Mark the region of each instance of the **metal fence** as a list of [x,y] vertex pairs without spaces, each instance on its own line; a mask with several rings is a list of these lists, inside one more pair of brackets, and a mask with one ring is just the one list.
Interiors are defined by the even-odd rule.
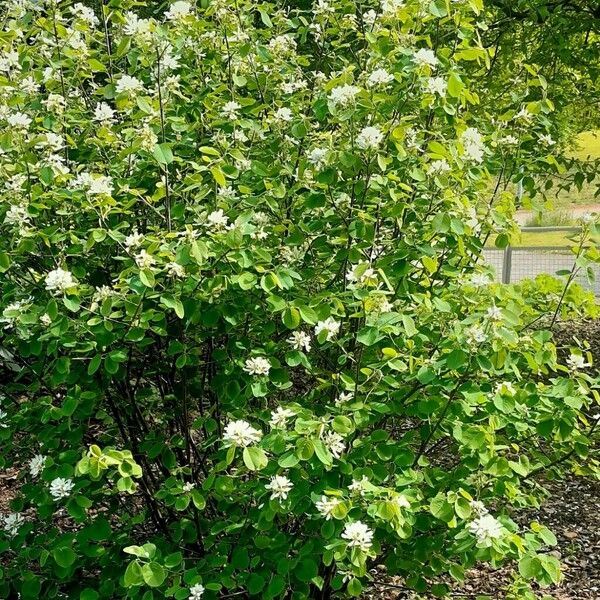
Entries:
[[[497,280],[506,283],[515,283],[524,279],[533,278],[540,274],[546,274],[555,275],[560,272],[571,271],[574,265],[575,257],[568,246],[525,246],[521,247],[509,246],[503,250],[490,248],[486,248],[483,253],[483,259],[485,263],[494,268]],[[600,266],[594,264],[595,281],[589,282],[586,272],[580,272],[575,279],[579,283],[587,289],[593,290],[596,295],[600,295]],[[521,232],[533,233],[541,236],[553,232],[566,232],[575,233],[581,230],[576,227],[524,227]]]

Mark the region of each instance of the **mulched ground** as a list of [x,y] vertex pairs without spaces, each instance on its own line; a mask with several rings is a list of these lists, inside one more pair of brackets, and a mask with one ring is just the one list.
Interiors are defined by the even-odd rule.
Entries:
[[[540,599],[544,596],[557,600],[600,600],[600,481],[573,477],[560,482],[554,482],[548,486],[552,495],[539,511],[530,511],[516,516],[515,520],[525,525],[535,519],[550,528],[557,536],[558,544],[552,553],[561,560],[564,579],[560,586],[539,590]],[[505,598],[504,590],[511,580],[508,569],[493,570],[487,564],[469,571],[464,585],[454,588],[452,598],[501,600]],[[432,595],[417,595],[404,588],[401,578],[386,578],[384,573],[379,572],[374,578],[377,583],[364,596],[364,600],[434,600]]]

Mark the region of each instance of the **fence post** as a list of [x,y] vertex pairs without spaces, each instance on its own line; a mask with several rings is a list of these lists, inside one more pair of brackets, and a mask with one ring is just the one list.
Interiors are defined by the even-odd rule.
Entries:
[[504,250],[503,262],[502,275],[502,284],[509,284],[511,280],[512,258],[512,248],[509,244]]

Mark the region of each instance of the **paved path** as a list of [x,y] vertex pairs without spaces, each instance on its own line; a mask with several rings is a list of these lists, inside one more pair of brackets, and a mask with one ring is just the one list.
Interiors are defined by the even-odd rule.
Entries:
[[[595,204],[579,205],[557,208],[557,210],[571,213],[575,219],[581,218],[583,215],[591,213],[600,213],[600,204]],[[520,210],[516,212],[515,219],[519,225],[526,226],[527,222],[535,215],[535,211],[529,210]]]

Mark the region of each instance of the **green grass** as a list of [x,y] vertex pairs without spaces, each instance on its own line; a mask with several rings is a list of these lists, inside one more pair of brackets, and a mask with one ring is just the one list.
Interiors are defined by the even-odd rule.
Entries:
[[592,160],[600,158],[600,132],[590,131],[581,133],[577,136],[576,145],[569,154],[572,156],[581,160],[586,160],[590,159]]
[[[600,202],[600,198],[595,196],[598,186],[596,183],[584,183],[580,191],[575,187],[567,191],[561,191],[556,194],[554,204],[556,208],[566,208],[578,205],[595,204]],[[568,154],[569,155],[580,160],[594,160],[600,158],[600,132],[590,131],[578,134],[574,147]]]

